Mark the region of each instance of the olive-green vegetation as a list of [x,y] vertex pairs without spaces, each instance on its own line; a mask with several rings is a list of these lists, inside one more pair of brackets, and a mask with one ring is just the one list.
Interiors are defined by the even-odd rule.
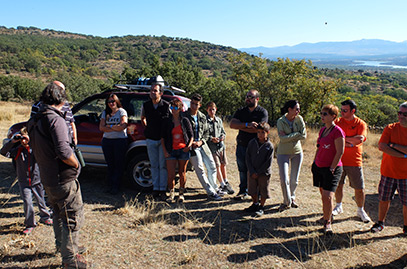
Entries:
[[260,104],[269,110],[270,123],[274,124],[280,116],[280,109],[288,99],[297,99],[301,104],[302,114],[305,120],[310,123],[318,122],[318,112],[323,104],[332,103],[339,105],[341,101],[347,98],[353,98],[359,106],[358,115],[372,125],[383,125],[397,120],[396,113],[399,104],[407,99],[407,73],[371,72],[362,70],[318,69],[309,61],[301,60],[280,59],[273,61],[241,52],[233,48],[182,38],[147,36],[130,36],[105,38],[30,27],[17,27],[17,29],[0,27],[0,100],[8,100],[19,99],[32,101],[37,99],[42,89],[49,81],[60,80],[67,86],[70,101],[77,102],[92,94],[109,88],[119,81],[130,82],[140,77],[149,77],[161,74],[169,84],[187,90],[187,96],[198,92],[204,97],[204,104],[212,100],[217,103],[219,114],[232,116],[236,109],[244,104],[244,97],[248,89],[258,89],[261,95]]

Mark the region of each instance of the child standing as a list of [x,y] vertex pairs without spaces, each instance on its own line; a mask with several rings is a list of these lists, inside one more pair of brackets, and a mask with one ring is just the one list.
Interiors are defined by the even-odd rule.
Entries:
[[[262,216],[264,213],[264,206],[266,199],[270,197],[269,186],[271,174],[271,168],[274,148],[268,137],[270,130],[270,125],[265,122],[261,122],[257,128],[257,138],[253,138],[248,145],[246,155],[246,162],[248,169],[248,193],[252,198],[253,204],[244,210],[247,212],[254,212],[258,216]],[[260,192],[260,204],[258,195]]]
[[26,128],[24,127],[7,143],[1,149],[0,153],[5,156],[14,159],[16,163],[16,170],[20,189],[20,193],[24,203],[25,227],[23,234],[29,235],[36,226],[34,210],[32,200],[32,195],[34,195],[40,210],[40,222],[51,226],[53,222],[49,211],[46,206],[44,196],[44,190],[40,180],[39,169],[29,144],[30,139]]
[[234,191],[229,183],[227,179],[226,168],[227,163],[226,152],[224,141],[226,133],[224,129],[222,120],[216,116],[217,107],[215,103],[211,101],[207,105],[207,118],[209,130],[209,137],[207,143],[210,149],[214,159],[216,165],[217,175],[218,180],[221,185],[220,190],[225,193],[232,194],[234,193]]

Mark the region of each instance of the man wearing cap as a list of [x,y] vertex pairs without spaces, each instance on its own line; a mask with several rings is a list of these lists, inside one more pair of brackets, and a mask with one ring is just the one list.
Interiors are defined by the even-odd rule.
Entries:
[[363,142],[366,141],[367,129],[366,123],[355,115],[357,107],[354,101],[349,99],[342,102],[341,113],[341,117],[334,122],[346,133],[345,142],[345,150],[341,160],[343,164],[343,172],[337,189],[335,193],[336,201],[337,204],[331,214],[336,215],[343,213],[342,201],[343,197],[343,188],[346,176],[348,177],[351,186],[355,191],[355,200],[358,208],[357,211],[357,215],[362,221],[366,223],[371,221],[370,217],[367,214],[364,209],[365,198],[364,185],[364,179],[362,166],[363,162],[362,158],[363,152]]
[[383,152],[383,156],[381,164],[381,179],[379,185],[379,200],[378,221],[372,227],[370,231],[374,233],[382,231],[384,228],[384,222],[390,206],[390,202],[394,197],[396,189],[397,190],[403,206],[403,214],[404,224],[403,231],[404,235],[407,235],[407,102],[405,102],[400,105],[398,113],[398,122],[386,126],[379,141],[379,150]]
[[141,120],[145,128],[144,134],[146,138],[147,149],[151,167],[151,173],[153,184],[153,195],[155,198],[159,197],[163,200],[166,200],[167,178],[166,162],[161,142],[161,126],[164,118],[168,118],[170,114],[169,103],[161,98],[163,94],[164,80],[160,75],[156,77],[152,78],[150,93],[150,100],[143,103],[141,115]]

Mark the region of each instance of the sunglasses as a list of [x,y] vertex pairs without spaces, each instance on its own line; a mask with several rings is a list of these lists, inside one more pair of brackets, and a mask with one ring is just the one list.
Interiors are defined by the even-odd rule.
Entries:
[[110,100],[106,103],[110,104],[115,103],[115,100]]
[[325,116],[330,115],[326,112],[321,112],[320,114],[321,116]]
[[179,108],[178,107],[170,106],[170,109],[174,110],[178,110]]
[[398,111],[398,114],[399,116],[402,115],[405,117],[407,117],[407,112]]
[[247,94],[246,99],[252,99],[256,98],[256,96],[248,95]]
[[346,113],[350,110],[347,109],[341,109],[341,112]]

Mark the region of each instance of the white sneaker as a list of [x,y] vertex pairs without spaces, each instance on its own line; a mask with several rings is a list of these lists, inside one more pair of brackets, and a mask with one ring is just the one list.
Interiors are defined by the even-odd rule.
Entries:
[[370,218],[364,210],[362,209],[363,210],[358,210],[357,212],[357,216],[361,218],[360,219],[365,223],[367,223],[371,222],[371,219]]
[[340,214],[343,213],[343,207],[341,206],[337,206],[339,205],[335,206],[335,207],[332,212],[332,216],[333,215],[335,216]]

